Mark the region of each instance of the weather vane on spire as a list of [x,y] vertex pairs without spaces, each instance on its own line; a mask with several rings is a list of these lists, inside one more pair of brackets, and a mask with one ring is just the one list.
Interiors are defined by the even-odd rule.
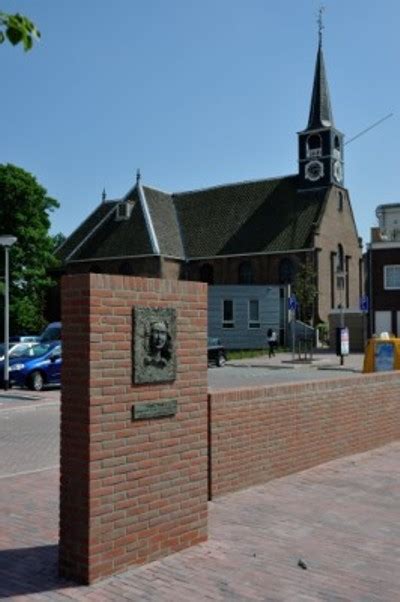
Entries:
[[322,43],[322,33],[324,28],[323,19],[323,13],[325,10],[325,6],[321,5],[318,11],[318,17],[317,21],[318,25],[319,44],[321,47]]

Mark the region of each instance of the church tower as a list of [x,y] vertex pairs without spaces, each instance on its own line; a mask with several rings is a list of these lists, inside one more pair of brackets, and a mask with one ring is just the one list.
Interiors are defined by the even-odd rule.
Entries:
[[320,12],[319,21],[319,41],[308,124],[306,129],[298,134],[299,138],[298,154],[299,160],[299,189],[305,189],[326,187],[332,184],[343,186],[343,134],[335,128],[324,61],[322,46],[322,32],[323,26]]

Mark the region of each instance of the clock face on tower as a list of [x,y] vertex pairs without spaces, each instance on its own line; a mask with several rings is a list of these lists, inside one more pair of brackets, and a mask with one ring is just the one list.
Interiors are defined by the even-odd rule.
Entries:
[[341,183],[343,179],[343,175],[342,168],[340,161],[336,160],[333,165],[333,175],[335,179],[338,183]]
[[313,182],[318,180],[323,177],[324,173],[324,167],[323,163],[317,160],[313,160],[306,164],[305,169],[305,178]]

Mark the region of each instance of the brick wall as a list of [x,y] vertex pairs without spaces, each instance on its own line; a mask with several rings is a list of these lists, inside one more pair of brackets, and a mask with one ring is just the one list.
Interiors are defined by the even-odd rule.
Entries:
[[[62,575],[87,583],[123,570],[132,565],[144,563],[205,540],[207,536],[207,362],[206,357],[207,307],[206,284],[94,274],[64,276],[62,286],[62,311],[64,350],[61,420],[60,571]],[[177,379],[172,383],[132,385],[132,310],[134,306],[175,307],[177,315]],[[175,398],[178,402],[178,413],[172,417],[138,421],[131,421],[131,405],[142,402],[160,401]]]
[[314,466],[338,457],[361,452],[400,438],[400,373],[394,372],[383,374],[368,374],[330,381],[214,392],[209,393],[210,431],[211,497],[225,494]]
[[[317,228],[314,243],[315,247],[320,249],[318,256],[318,288],[319,292],[317,300],[319,317],[323,321],[327,321],[329,312],[342,302],[346,307],[347,296],[349,303],[349,308],[358,309],[360,293],[360,272],[359,263],[362,256],[362,250],[359,243],[348,191],[339,187],[332,186],[327,197],[323,216]],[[348,284],[349,290],[341,292],[337,287],[337,276],[331,272],[331,253],[336,253],[338,249],[338,244],[342,244],[344,256],[348,256]],[[339,193],[343,194],[343,209],[339,210]],[[333,275],[334,307],[332,308],[331,299],[332,287],[331,287]]]

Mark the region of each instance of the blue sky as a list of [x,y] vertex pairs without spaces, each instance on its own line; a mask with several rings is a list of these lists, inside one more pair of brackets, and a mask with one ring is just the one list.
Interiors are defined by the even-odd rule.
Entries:
[[[313,0],[115,0],[111,2],[103,0],[0,0],[0,10],[28,14],[42,31],[42,39],[30,53],[4,45],[0,48],[1,99],[0,163],[12,163],[30,171],[61,205],[52,215],[52,233],[70,234],[99,202],[104,187],[109,199],[122,197],[134,182],[137,167],[141,169],[143,183],[168,191],[195,189],[225,183],[286,175],[297,171],[297,134],[307,123],[318,37],[316,20],[319,3]],[[345,148],[345,185],[349,189],[359,234],[367,241],[370,227],[376,223],[375,208],[379,203],[400,202],[399,175],[400,114],[399,110],[400,3],[396,0],[325,0],[324,50],[335,123],[348,139],[391,112],[395,115]]]

